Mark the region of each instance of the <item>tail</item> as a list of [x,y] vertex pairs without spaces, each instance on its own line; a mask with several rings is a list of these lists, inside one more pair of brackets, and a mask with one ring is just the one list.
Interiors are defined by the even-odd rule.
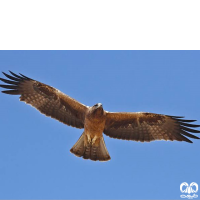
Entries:
[[86,146],[84,143],[84,137],[86,137],[87,136],[83,133],[79,139],[71,149],[70,152],[74,154],[79,157],[83,157],[85,159],[90,159],[94,161],[98,161],[96,160],[103,161],[107,161],[111,159],[106,147],[105,144],[103,137],[101,138],[99,143],[98,146],[91,143],[88,143]]

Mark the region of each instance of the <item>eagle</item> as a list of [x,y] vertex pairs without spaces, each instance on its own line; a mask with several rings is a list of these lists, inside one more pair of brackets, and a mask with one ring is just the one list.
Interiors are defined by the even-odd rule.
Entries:
[[190,133],[200,133],[200,131],[195,129],[196,127],[200,127],[200,125],[196,125],[192,123],[197,120],[187,120],[180,116],[174,116],[159,114],[144,112],[109,112],[104,110],[102,104],[98,103],[90,107],[83,104],[63,93],[55,88],[30,78],[19,73],[18,75],[10,71],[10,75],[2,72],[8,79],[0,78],[0,80],[6,84],[0,86],[0,87],[8,89],[1,92],[3,93],[13,95],[20,95],[20,100],[34,107],[43,114],[59,121],[67,125],[84,130],[81,136],[71,149],[70,152],[76,155],[76,156],[95,161],[107,161],[111,159],[105,144],[103,136],[103,133],[112,138],[144,142],[148,142],[156,140],[184,141],[191,143],[193,142],[186,137],[197,139],[200,139],[200,138]]

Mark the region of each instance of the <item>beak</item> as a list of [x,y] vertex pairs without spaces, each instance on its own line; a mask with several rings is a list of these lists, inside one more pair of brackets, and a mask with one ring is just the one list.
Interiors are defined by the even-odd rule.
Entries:
[[104,106],[100,103],[98,103],[98,107],[102,107]]

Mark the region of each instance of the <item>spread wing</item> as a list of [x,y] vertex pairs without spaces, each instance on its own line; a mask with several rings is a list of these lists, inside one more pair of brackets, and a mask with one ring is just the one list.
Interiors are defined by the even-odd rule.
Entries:
[[199,125],[195,125],[190,123],[197,120],[188,120],[182,119],[183,117],[170,116],[166,115],[157,114],[149,113],[116,113],[106,112],[106,120],[104,132],[107,135],[113,138],[121,139],[126,140],[131,140],[145,142],[143,141],[149,142],[155,140],[171,140],[184,141],[192,143],[187,137],[198,139],[200,139],[194,135],[189,133],[200,133],[200,131],[192,129],[196,127],[200,127]]
[[68,125],[78,128],[84,128],[84,123],[85,113],[88,108],[84,105],[73,99],[56,89],[52,87],[42,83],[34,80],[23,75],[22,74],[18,75],[10,71],[13,76],[3,73],[8,79],[0,78],[0,80],[10,85],[0,85],[0,87],[10,89],[1,92],[12,95],[21,95],[19,100],[31,105],[37,109],[42,113]]

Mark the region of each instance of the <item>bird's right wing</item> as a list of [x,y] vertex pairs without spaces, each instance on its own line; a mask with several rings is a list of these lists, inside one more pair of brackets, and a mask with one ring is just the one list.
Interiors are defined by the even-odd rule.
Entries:
[[42,83],[34,80],[23,75],[22,74],[18,75],[12,72],[10,72],[13,76],[3,73],[8,79],[0,78],[0,80],[10,85],[0,85],[0,87],[10,89],[1,92],[12,95],[20,95],[20,101],[23,101],[39,110],[40,112],[57,120],[65,124],[78,128],[84,128],[84,124],[85,114],[88,109],[86,106],[73,99],[56,89],[52,87]]

